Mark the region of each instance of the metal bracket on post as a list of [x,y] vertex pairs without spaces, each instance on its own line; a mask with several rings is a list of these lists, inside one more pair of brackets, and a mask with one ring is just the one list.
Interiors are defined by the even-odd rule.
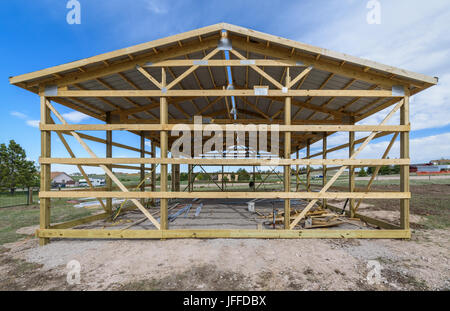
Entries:
[[232,43],[228,36],[227,32],[225,31],[226,32],[222,32],[221,35],[222,36],[220,40],[219,41],[218,46],[218,50],[227,51],[233,50],[232,49]]
[[393,86],[392,87],[392,94],[393,96],[404,97],[405,95],[405,93],[404,86],[400,85],[395,85]]
[[208,60],[194,60],[193,63],[193,65],[206,66],[208,65]]
[[57,96],[58,94],[58,87],[55,85],[48,85],[50,86],[45,86],[44,93],[45,96],[49,97],[53,96]]
[[254,86],[254,94],[257,96],[267,96],[268,94],[268,88],[269,90],[268,86]]
[[255,60],[240,60],[240,64],[245,65],[254,65],[256,64]]

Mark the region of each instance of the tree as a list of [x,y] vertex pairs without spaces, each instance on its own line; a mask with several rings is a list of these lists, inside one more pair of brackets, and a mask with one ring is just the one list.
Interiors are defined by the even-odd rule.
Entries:
[[248,172],[244,169],[239,169],[237,172],[238,176],[238,180],[241,181],[248,181],[250,178],[250,176]]
[[367,173],[364,168],[361,168],[358,173],[358,176],[361,177],[366,177],[367,175]]
[[393,165],[391,168],[391,173],[394,174],[400,174],[400,165]]
[[10,189],[12,195],[17,187],[31,187],[39,184],[38,170],[34,162],[27,160],[25,150],[12,139],[7,147],[5,143],[0,145],[0,187]]
[[381,175],[389,175],[391,170],[390,171],[390,167],[388,166],[381,166],[379,173]]

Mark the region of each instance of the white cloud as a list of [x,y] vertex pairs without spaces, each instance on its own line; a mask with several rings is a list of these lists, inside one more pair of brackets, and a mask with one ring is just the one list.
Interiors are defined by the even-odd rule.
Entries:
[[[446,133],[413,139],[410,139],[410,147],[411,163],[426,163],[434,159],[446,158],[450,157],[450,144],[444,143],[445,142],[450,141],[450,132]],[[378,142],[373,141],[363,149],[363,151],[356,157],[360,159],[376,159],[381,158],[387,147],[391,139],[387,141]],[[400,158],[400,143],[398,138],[394,144],[389,154],[389,158]],[[348,158],[348,153],[347,149],[343,149],[330,154],[329,158],[339,158],[343,159]]]
[[[366,15],[368,11],[365,6],[366,2],[344,1],[335,4],[334,9],[335,13],[327,13],[327,26],[319,25],[316,30],[305,34],[299,40],[326,48],[347,53],[397,67],[411,70],[440,78],[439,84],[417,95],[411,104],[410,115],[413,130],[442,127],[450,124],[450,106],[447,102],[450,98],[450,36],[448,36],[448,28],[450,17],[450,7],[447,2],[435,0],[423,1],[399,0],[395,1],[380,1],[382,18],[381,25],[369,25],[366,21]],[[386,110],[364,121],[364,124],[378,124],[386,114]],[[398,124],[398,117],[394,117],[388,124]],[[327,9],[334,8],[332,3]]]
[[27,120],[26,123],[27,125],[35,128],[39,128],[40,121],[38,120]]
[[167,7],[166,2],[158,0],[148,0],[147,3],[147,8],[152,12],[158,14],[165,14],[168,12],[168,8]]
[[15,117],[22,119],[27,119],[28,117],[27,115],[21,112],[16,111],[12,111],[10,114]]
[[91,117],[87,115],[77,111],[73,111],[73,112],[66,113],[62,115],[64,119],[65,119],[70,122],[75,123],[79,123],[87,119],[91,118]]

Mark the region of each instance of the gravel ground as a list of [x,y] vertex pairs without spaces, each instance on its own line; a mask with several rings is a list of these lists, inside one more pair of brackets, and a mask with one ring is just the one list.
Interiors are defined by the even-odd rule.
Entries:
[[[32,238],[7,245],[0,254],[1,261],[0,276],[0,290],[14,289],[41,290],[53,289],[72,290],[113,290],[117,289],[150,290],[232,290],[236,289],[251,290],[356,290],[450,290],[449,254],[449,232],[442,230],[427,231],[415,231],[410,241],[398,240],[237,240],[226,239],[206,240],[98,240],[56,240],[44,247],[38,247],[38,241]],[[79,285],[69,286],[66,281],[67,263],[75,259],[81,263],[81,281]],[[365,278],[372,268],[367,266],[369,260],[377,260],[381,266],[381,284],[370,285]]]

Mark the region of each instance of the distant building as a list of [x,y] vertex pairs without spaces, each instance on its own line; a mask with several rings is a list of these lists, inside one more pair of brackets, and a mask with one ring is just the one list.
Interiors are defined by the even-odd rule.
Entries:
[[74,187],[75,185],[75,181],[67,174],[63,172],[52,172],[51,175],[51,182],[52,186],[57,187]]
[[[217,176],[217,179],[220,183],[224,177],[225,178],[228,180],[226,181],[233,181],[232,174],[228,173],[224,173],[224,174],[219,173]],[[235,174],[234,177],[235,177],[234,180],[235,182],[238,181],[238,174]]]
[[411,165],[410,168],[410,172],[419,174],[446,174],[450,173],[450,165],[434,165],[430,162],[429,164],[421,164]]
[[[105,179],[99,179],[89,178],[90,182],[91,182],[92,186],[97,187],[106,185],[105,184]],[[79,186],[82,187],[88,187],[89,185],[86,179],[80,179],[79,182]]]
[[441,159],[439,160],[433,160],[429,162],[433,165],[448,165],[450,164],[450,160],[448,159]]

